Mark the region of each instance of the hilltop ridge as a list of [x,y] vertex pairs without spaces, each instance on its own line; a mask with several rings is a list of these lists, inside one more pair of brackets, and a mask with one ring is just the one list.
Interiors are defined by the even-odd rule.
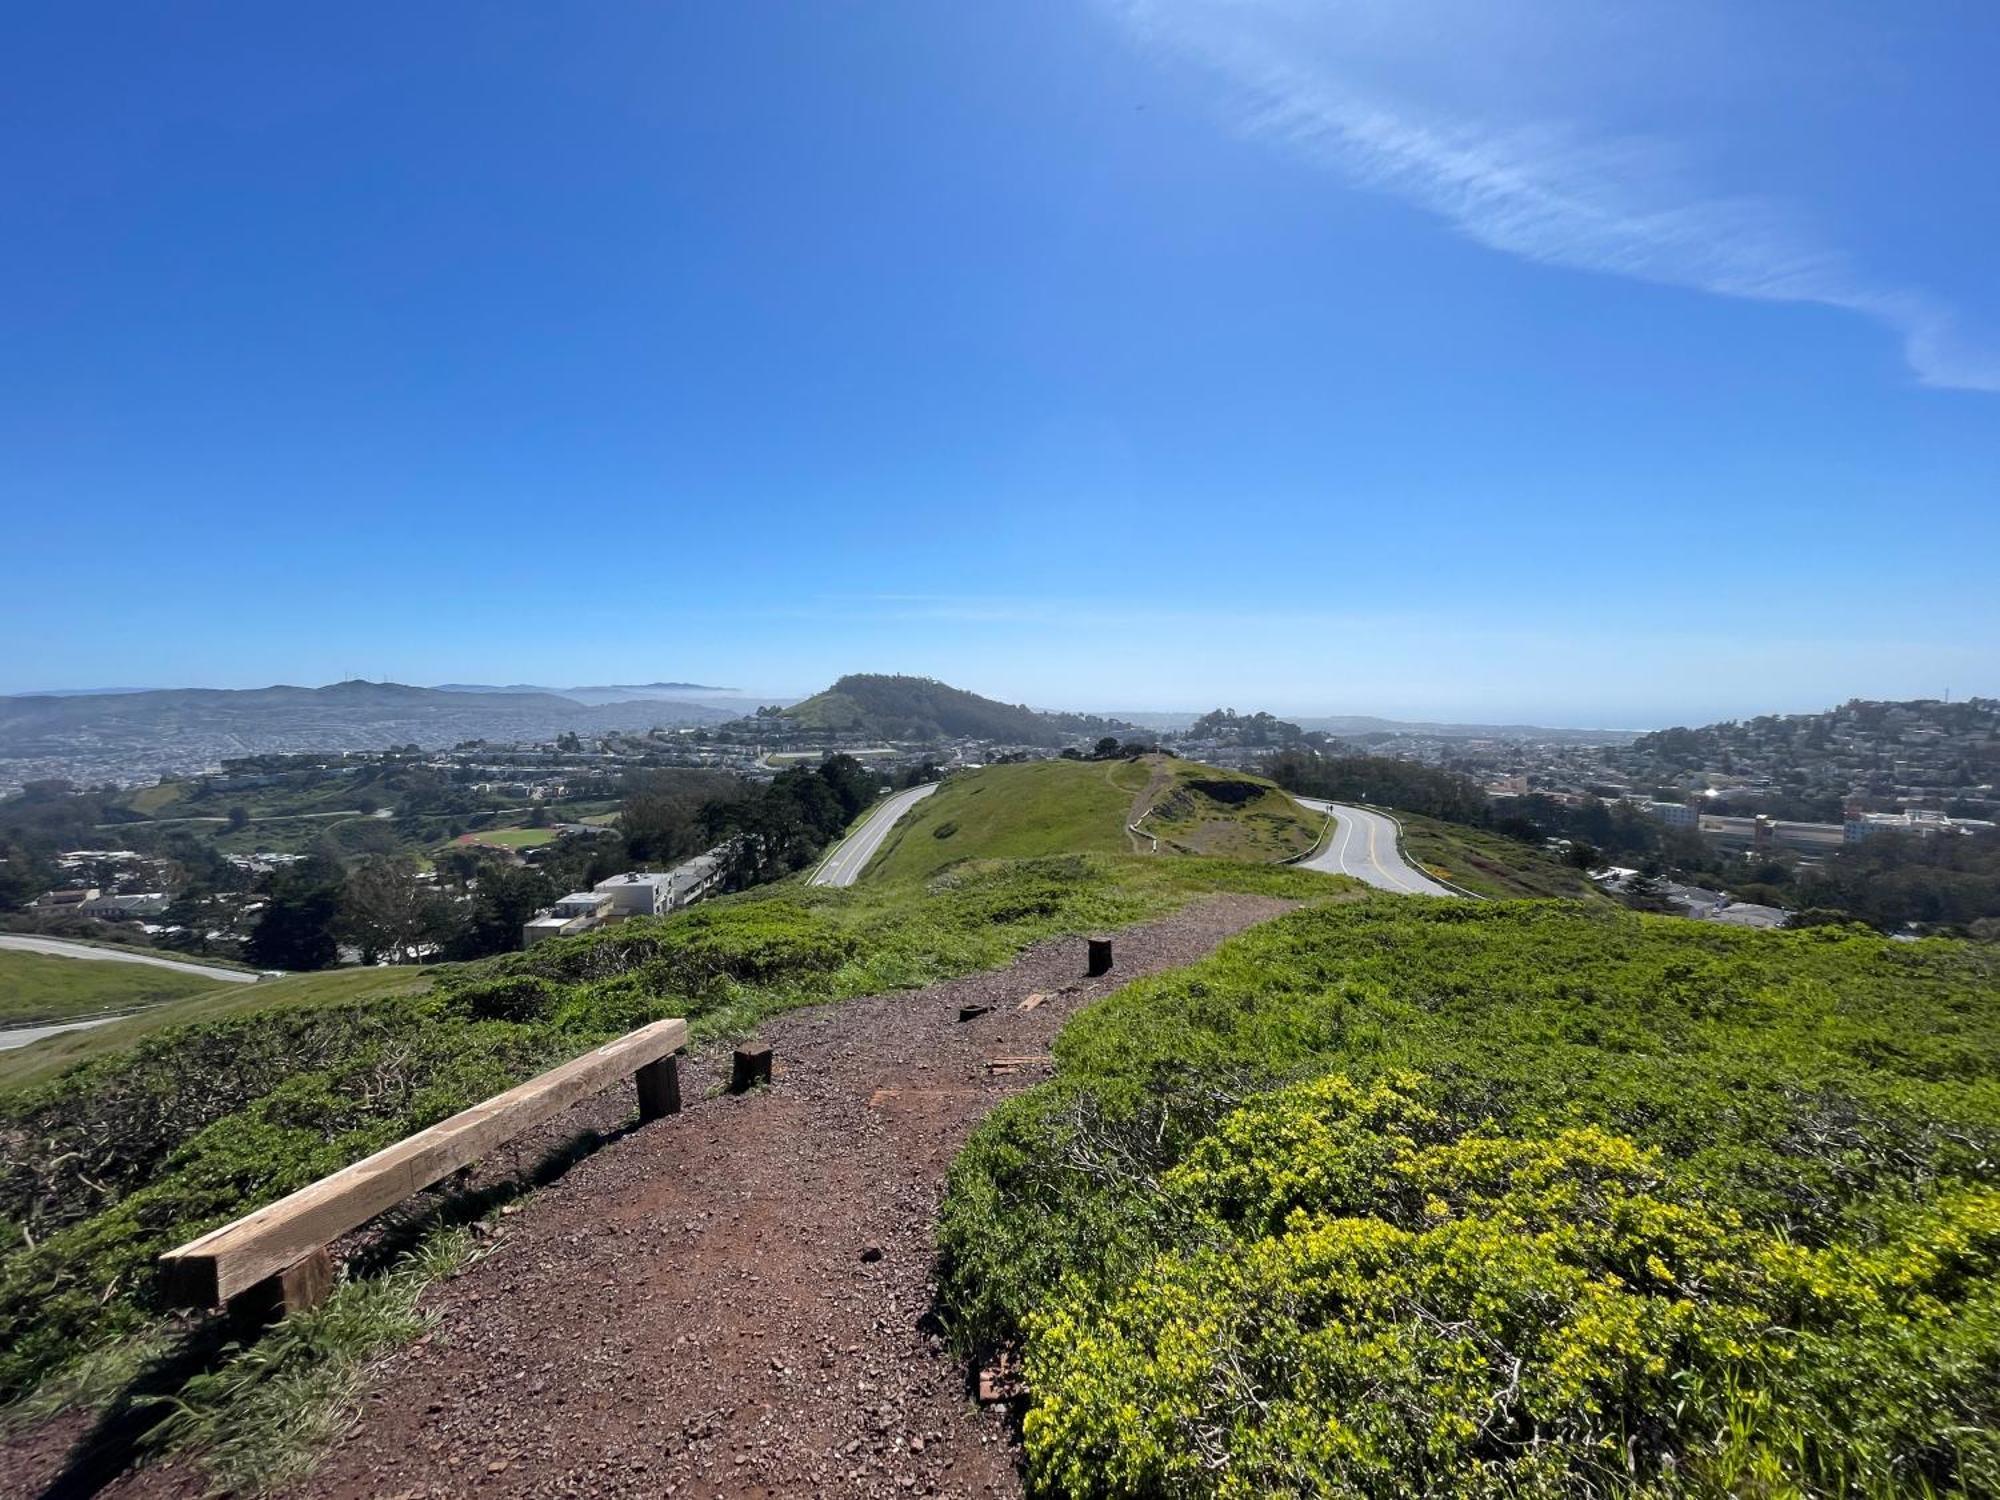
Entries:
[[1037,711],[1024,705],[1010,705],[926,677],[889,674],[846,674],[825,690],[782,710],[779,716],[805,729],[876,735],[890,740],[968,737],[1047,747],[1083,736],[1131,729],[1131,725],[1098,716]]

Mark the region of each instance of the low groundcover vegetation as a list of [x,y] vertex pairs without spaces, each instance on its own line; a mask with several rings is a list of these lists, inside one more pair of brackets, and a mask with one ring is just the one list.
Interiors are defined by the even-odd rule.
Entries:
[[978,1358],[1017,1345],[1029,1393],[1024,1432],[1035,1489],[1071,1495],[2000,1494],[2000,963],[1971,944],[1891,942],[1857,929],[1752,934],[1553,903],[1482,905],[1383,900],[1298,913],[1243,936],[1195,967],[1136,984],[1073,1021],[1058,1042],[1059,1077],[1001,1108],[956,1165],[944,1214],[944,1302],[960,1346]]
[[[1001,963],[1041,937],[1146,919],[1211,888],[1325,895],[1312,875],[1197,860],[1173,864],[1074,857],[952,870],[923,885],[875,892],[779,887],[481,962],[431,970],[429,988],[411,993],[408,970],[383,970],[386,994],[262,1010],[153,1032],[124,1052],[89,1062],[50,1081],[0,1095],[0,1402],[45,1391],[16,1411],[42,1413],[78,1384],[77,1371],[130,1371],[121,1348],[152,1360],[178,1322],[164,1321],[155,1267],[159,1253],[625,1031],[667,1015],[691,1017],[695,1038],[741,1034],[766,1015],[801,1004],[914,986]],[[274,1368],[270,1340],[255,1359],[223,1354],[224,1368],[187,1386],[188,1401],[224,1391],[228,1405],[251,1408],[245,1392]],[[228,1451],[214,1421],[189,1409],[163,1433]],[[373,1306],[368,1296],[337,1297],[336,1307],[290,1339],[300,1347],[328,1344],[312,1328],[339,1325],[342,1307]],[[357,1331],[331,1341],[350,1350],[369,1344]]]

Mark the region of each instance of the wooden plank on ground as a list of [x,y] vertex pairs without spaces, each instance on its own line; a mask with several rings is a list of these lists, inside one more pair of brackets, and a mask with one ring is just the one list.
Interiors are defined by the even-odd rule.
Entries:
[[685,1046],[687,1023],[670,1018],[644,1027],[466,1110],[162,1256],[171,1297],[182,1305],[214,1306],[297,1263],[350,1230],[588,1096]]
[[985,1059],[984,1066],[989,1074],[1009,1074],[1031,1067],[1053,1067],[1054,1057],[1048,1054],[1022,1056],[1002,1056]]

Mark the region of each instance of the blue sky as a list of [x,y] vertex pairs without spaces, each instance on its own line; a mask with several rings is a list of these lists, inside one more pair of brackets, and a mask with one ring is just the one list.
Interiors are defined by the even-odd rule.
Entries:
[[1539,0],[778,5],[772,4],[93,5],[17,7],[0,65],[0,483],[8,548],[0,689],[337,680],[594,682],[675,678],[802,693],[847,670],[912,670],[1046,707],[1248,708],[1641,725],[1819,706],[1848,697],[2000,692],[2000,98],[2000,11],[1989,4]]

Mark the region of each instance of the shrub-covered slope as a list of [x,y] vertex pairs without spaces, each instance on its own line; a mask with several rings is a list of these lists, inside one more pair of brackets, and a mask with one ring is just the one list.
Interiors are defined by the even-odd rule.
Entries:
[[1399,811],[1395,814],[1401,829],[1403,852],[1431,874],[1475,894],[1495,899],[1536,898],[1574,899],[1595,903],[1609,900],[1583,871],[1535,847],[1491,832]]
[[1270,862],[1288,860],[1310,852],[1323,830],[1324,818],[1308,812],[1266,779],[1181,760],[1149,757],[1137,763],[1151,768],[1151,777],[1141,793],[1144,805],[1134,824],[1144,834],[1158,839],[1163,852]]
[[638,921],[480,963],[428,970],[428,986],[401,970],[312,978],[358,984],[277,999],[288,980],[270,986],[275,1004],[146,1033],[58,1077],[0,1095],[0,1401],[29,1390],[58,1368],[149,1327],[158,1315],[157,1254],[600,1042],[660,1016],[690,1016],[697,1037],[737,1033],[786,1007],[922,984],[1006,962],[1026,944],[1054,934],[1113,926],[1159,914],[1208,889],[1324,896],[1324,878],[1225,862],[1066,858],[974,869],[887,894],[778,886],[659,919]]
[[1024,1343],[1031,1473],[1040,1492],[1071,1495],[1995,1494],[2000,1485],[2000,967],[1992,949],[1944,942],[1898,944],[1855,929],[1758,934],[1554,903],[1489,905],[1383,900],[1281,918],[1189,969],[1134,985],[1074,1020],[1057,1043],[1058,1079],[1002,1107],[975,1136],[955,1168],[944,1215],[945,1302],[962,1347]]

